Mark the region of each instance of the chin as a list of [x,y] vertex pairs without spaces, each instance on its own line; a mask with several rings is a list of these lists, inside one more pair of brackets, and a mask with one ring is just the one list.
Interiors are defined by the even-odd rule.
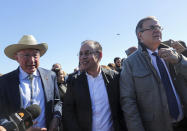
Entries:
[[36,71],[36,69],[31,69],[33,70],[29,70],[26,72],[30,74]]
[[160,45],[161,41],[162,42],[160,38],[159,40],[155,40],[154,43],[156,45]]

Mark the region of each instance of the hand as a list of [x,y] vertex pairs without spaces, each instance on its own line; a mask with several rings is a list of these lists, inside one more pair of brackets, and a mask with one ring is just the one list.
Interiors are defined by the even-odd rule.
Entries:
[[2,126],[0,126],[0,131],[8,131]]
[[51,122],[50,124],[49,131],[57,131],[59,125],[59,121],[58,118],[56,118],[54,117]]
[[35,127],[31,127],[25,131],[47,131],[47,128],[43,128]]
[[179,56],[177,52],[172,51],[172,49],[170,48],[161,48],[160,50],[159,48],[158,55],[158,56],[162,58],[168,62],[172,64],[177,64],[179,61]]
[[182,47],[184,46],[179,43],[179,42],[171,40],[172,41],[171,45],[177,52],[177,53],[181,54],[185,49],[185,47]]

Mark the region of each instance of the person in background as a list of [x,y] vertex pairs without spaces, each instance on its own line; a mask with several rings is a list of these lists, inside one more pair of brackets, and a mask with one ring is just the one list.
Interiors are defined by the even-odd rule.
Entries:
[[51,69],[54,73],[55,71],[55,73],[57,77],[57,82],[59,90],[61,100],[63,101],[64,94],[66,93],[67,87],[65,81],[65,77],[68,75],[64,72],[66,71],[63,71],[61,65],[58,63],[56,63],[52,65],[52,69]]
[[114,63],[110,63],[107,65],[111,68],[109,69],[115,70],[115,64]]
[[125,51],[126,55],[128,56],[135,52],[137,49],[137,47],[133,46],[131,47],[126,50]]
[[111,69],[109,66],[105,65],[101,65],[101,67],[109,70]]
[[167,41],[165,41],[161,42],[171,47],[176,50],[178,54],[184,54],[182,55],[187,56],[187,50],[186,43],[184,41],[178,40],[180,41],[175,41],[171,39]]
[[120,73],[121,71],[121,58],[120,57],[116,57],[114,58],[115,70]]

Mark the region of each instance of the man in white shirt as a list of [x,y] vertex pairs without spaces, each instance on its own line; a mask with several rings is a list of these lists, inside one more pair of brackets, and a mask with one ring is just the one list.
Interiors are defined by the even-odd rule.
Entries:
[[80,74],[75,74],[68,83],[67,91],[64,98],[64,106],[63,110],[64,120],[64,127],[65,131],[125,131],[125,122],[123,121],[123,117],[121,113],[120,105],[119,100],[119,74],[111,70],[101,68],[100,63],[102,56],[102,47],[97,41],[87,40],[82,42],[79,54],[79,61],[82,66],[83,70]]

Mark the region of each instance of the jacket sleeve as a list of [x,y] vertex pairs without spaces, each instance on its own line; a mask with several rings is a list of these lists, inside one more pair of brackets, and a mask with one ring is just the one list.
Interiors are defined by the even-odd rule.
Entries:
[[5,128],[11,124],[13,122],[9,121],[8,116],[6,110],[8,108],[5,108],[6,104],[5,99],[4,100],[5,96],[2,94],[4,94],[4,90],[2,88],[5,86],[2,86],[1,81],[0,79],[0,86],[1,84],[0,89],[0,126],[3,126]]
[[63,114],[63,123],[64,131],[81,131],[81,130],[77,121],[76,116],[75,108],[76,108],[75,106],[73,93],[72,88],[72,82],[68,82],[67,86],[67,90],[65,95],[64,98]]
[[56,117],[61,118],[62,116],[62,102],[61,102],[58,88],[57,82],[57,78],[55,76],[54,81],[54,101],[53,112],[53,116]]
[[138,104],[136,100],[136,93],[133,81],[133,78],[132,71],[129,64],[127,60],[123,62],[124,63],[120,78],[120,100],[121,106],[123,113],[123,114],[125,118],[128,130],[129,131],[145,131],[145,129],[144,129],[140,115],[140,113],[137,106]]
[[176,73],[178,74],[182,74],[180,75],[184,76],[185,79],[187,79],[187,57],[186,57],[182,55],[181,54],[181,59],[179,63],[175,65]]
[[186,56],[187,58],[187,47],[182,53],[182,55]]

